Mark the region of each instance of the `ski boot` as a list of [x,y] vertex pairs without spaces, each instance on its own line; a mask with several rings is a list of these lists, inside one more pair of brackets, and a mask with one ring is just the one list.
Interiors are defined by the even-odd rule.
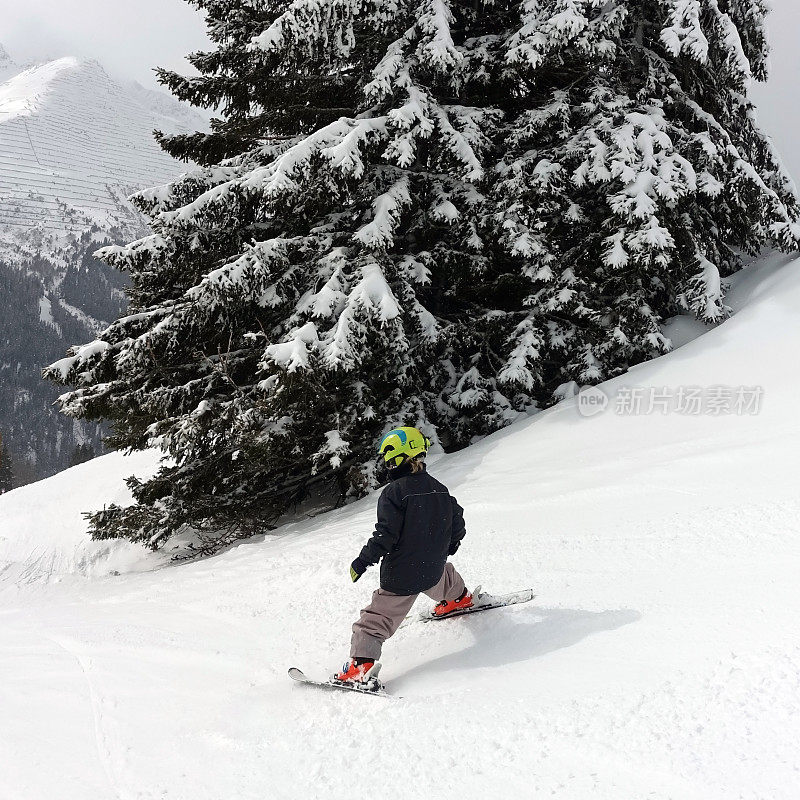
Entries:
[[443,600],[434,607],[433,612],[434,616],[439,617],[443,617],[453,612],[463,610],[472,607],[473,603],[473,596],[465,589],[461,596],[455,600],[449,601]]
[[380,670],[381,664],[373,659],[357,658],[352,658],[349,662],[345,662],[341,671],[333,676],[333,681],[338,683],[349,684],[358,684],[366,689],[375,691],[380,689],[381,685],[377,677]]

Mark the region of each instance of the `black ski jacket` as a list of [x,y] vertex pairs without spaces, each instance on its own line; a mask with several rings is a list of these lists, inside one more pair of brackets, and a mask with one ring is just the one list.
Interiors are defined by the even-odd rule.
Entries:
[[376,530],[356,560],[364,570],[381,559],[380,584],[382,589],[400,595],[416,594],[435,586],[441,578],[449,554],[455,553],[466,532],[462,509],[444,485],[429,475],[426,470],[411,474],[401,468],[389,485],[385,487],[378,501]]

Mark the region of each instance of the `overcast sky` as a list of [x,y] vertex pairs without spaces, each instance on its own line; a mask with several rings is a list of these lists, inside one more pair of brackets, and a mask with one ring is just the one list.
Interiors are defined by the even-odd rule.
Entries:
[[758,105],[761,124],[773,137],[775,142],[796,182],[800,188],[800,0],[770,0],[773,11],[769,18],[769,35],[773,50],[771,60],[771,77],[768,84],[754,86],[753,97]]
[[188,72],[190,68],[184,59],[184,55],[207,46],[203,17],[198,11],[183,0],[0,0],[0,41],[12,57],[19,62],[72,55],[97,59],[114,75],[134,78],[149,88],[158,88],[152,72],[157,65]]
[[[0,0],[0,41],[17,61],[72,55],[97,58],[112,74],[134,78],[152,88],[156,87],[152,71],[156,65],[188,72],[189,66],[183,59],[186,54],[207,44],[201,15],[183,0]],[[773,47],[773,76],[768,87],[757,87],[753,93],[759,105],[761,124],[772,134],[792,173],[800,184],[800,0],[770,0],[774,9],[770,24],[770,36]]]

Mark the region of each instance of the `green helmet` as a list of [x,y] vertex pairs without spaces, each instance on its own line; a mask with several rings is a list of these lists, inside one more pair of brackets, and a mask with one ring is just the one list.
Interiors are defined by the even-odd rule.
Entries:
[[425,454],[431,445],[431,441],[418,429],[411,427],[402,427],[390,431],[385,435],[380,444],[378,450],[386,465],[390,469],[400,466],[409,460]]

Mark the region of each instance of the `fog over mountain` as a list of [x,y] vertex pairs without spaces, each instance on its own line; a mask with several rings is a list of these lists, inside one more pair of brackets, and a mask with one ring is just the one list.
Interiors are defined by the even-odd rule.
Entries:
[[0,0],[0,38],[19,63],[50,61],[67,56],[99,60],[112,76],[136,80],[149,88],[158,88],[153,70],[157,65],[184,71],[191,69],[184,56],[191,51],[204,48],[207,44],[203,14],[184,0],[50,0]]

